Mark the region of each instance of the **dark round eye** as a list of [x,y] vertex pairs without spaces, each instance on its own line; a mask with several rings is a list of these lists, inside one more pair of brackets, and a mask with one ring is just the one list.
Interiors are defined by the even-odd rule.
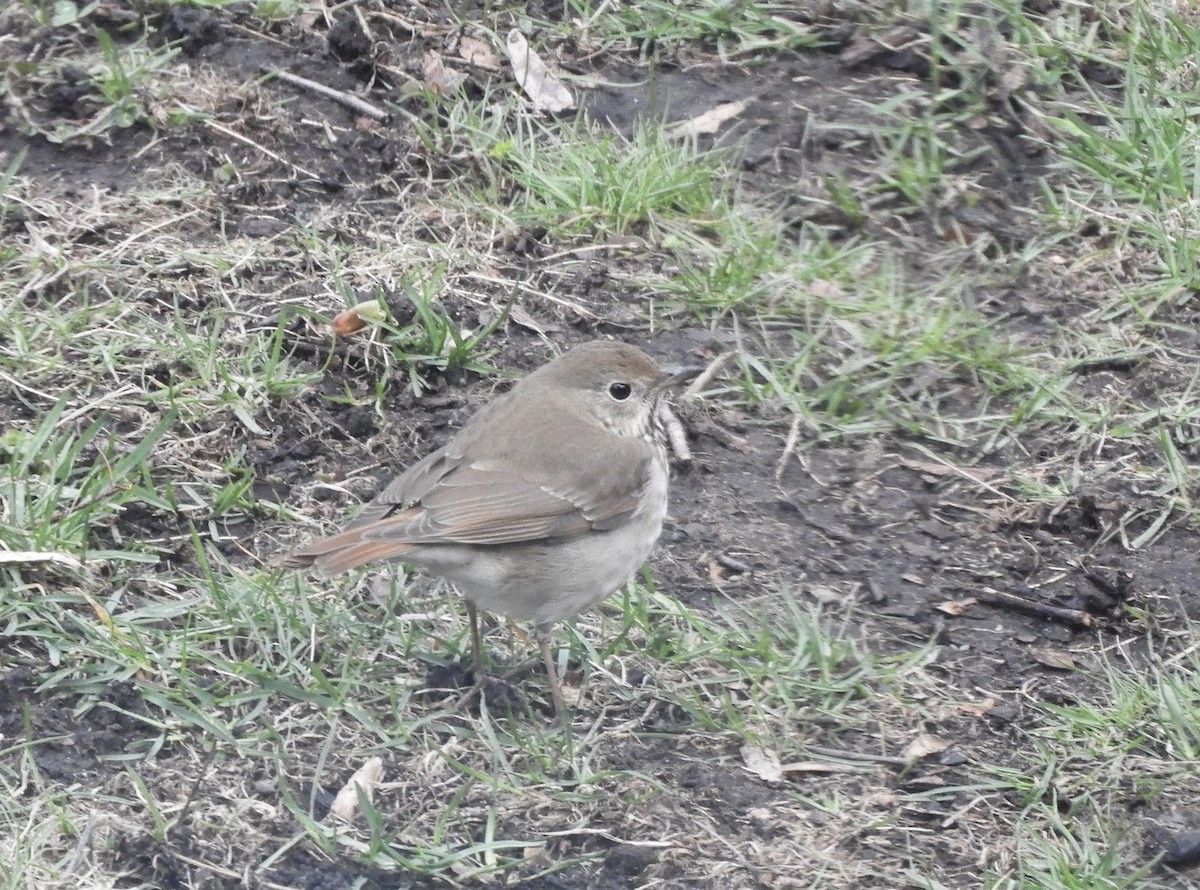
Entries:
[[629,398],[632,392],[632,388],[629,383],[621,382],[614,382],[609,385],[608,390],[609,395],[614,399],[618,401],[623,401]]

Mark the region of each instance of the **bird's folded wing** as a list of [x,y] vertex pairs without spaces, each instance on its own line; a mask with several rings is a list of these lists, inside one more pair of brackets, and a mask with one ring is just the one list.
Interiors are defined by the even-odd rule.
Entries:
[[346,531],[362,528],[388,518],[415,504],[431,489],[437,486],[441,479],[455,470],[460,464],[443,448],[427,455],[389,483],[373,500],[366,504],[353,521],[346,526]]
[[636,510],[645,475],[637,472],[606,492],[584,484],[557,490],[529,481],[505,466],[486,463],[456,466],[425,492],[419,502],[391,517],[358,526],[364,540],[416,544],[456,543],[486,545],[568,539],[618,525]]

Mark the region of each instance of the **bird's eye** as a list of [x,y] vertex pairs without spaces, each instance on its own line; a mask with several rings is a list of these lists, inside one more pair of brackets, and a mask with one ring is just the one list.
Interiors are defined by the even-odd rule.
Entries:
[[632,388],[629,383],[621,382],[614,382],[609,385],[608,390],[609,395],[615,400],[619,401],[623,401],[629,398],[632,392]]

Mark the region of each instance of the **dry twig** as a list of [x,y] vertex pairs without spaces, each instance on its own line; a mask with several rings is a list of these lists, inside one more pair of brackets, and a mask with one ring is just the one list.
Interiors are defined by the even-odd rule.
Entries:
[[984,587],[978,596],[979,600],[994,606],[1007,607],[1019,612],[1063,624],[1089,629],[1095,627],[1095,617],[1087,612],[1038,602],[1018,595]]
[[387,112],[367,102],[352,94],[337,90],[311,80],[285,71],[268,68],[264,66],[260,70],[280,80],[327,97],[354,110],[367,115],[378,120],[385,120],[390,116]]

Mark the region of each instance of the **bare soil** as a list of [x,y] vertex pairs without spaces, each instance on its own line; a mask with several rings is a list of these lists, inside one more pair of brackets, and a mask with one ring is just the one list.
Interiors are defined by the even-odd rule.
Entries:
[[[840,856],[871,859],[884,877],[875,885],[908,886],[903,871],[927,860],[965,887],[975,884],[979,851],[1006,843],[987,834],[989,819],[957,812],[966,801],[931,799],[925,808],[896,807],[889,791],[970,783],[979,764],[1013,763],[1012,749],[1039,720],[1038,704],[1076,701],[1089,680],[1047,664],[1046,652],[1069,653],[1080,667],[1117,643],[1137,645],[1147,621],[1169,624],[1195,607],[1200,554],[1192,531],[1169,529],[1153,547],[1136,553],[1103,532],[1137,505],[1139,494],[1123,485],[1076,491],[1056,505],[1026,510],[988,483],[1002,474],[1003,456],[991,456],[968,473],[948,470],[899,433],[862,443],[811,444],[787,454],[790,419],[766,406],[749,413],[715,403],[686,409],[694,460],[674,478],[670,522],[649,570],[657,586],[694,607],[786,593],[804,601],[858,600],[862,637],[886,653],[934,647],[937,677],[969,708],[931,716],[925,726],[888,727],[883,713],[875,739],[825,724],[795,727],[806,743],[873,754],[890,752],[914,728],[954,740],[951,753],[907,768],[885,764],[864,772],[859,793],[877,800],[878,823],[847,836],[827,814],[805,809],[790,783],[771,785],[734,766],[739,752],[664,715],[603,753],[606,768],[635,772],[663,792],[661,836],[708,830],[717,848],[762,850],[764,859],[704,875],[676,853],[600,835],[568,835],[553,845],[555,858],[598,852],[599,858],[529,884],[543,887],[732,886],[754,874],[762,886],[801,886],[774,878],[791,832],[828,833]],[[339,227],[352,251],[357,214],[405,213],[406,184],[456,176],[420,148],[402,119],[374,123],[330,100],[274,81],[266,89],[292,98],[262,118],[235,95],[207,110],[277,156],[226,137],[200,121],[153,129],[142,123],[86,145],[26,137],[11,103],[4,110],[0,158],[29,149],[21,173],[68,193],[97,191],[110,201],[178,170],[211,182],[228,156],[247,171],[206,223],[229,233],[269,238],[313,216]],[[864,26],[834,18],[823,23],[829,46],[728,67],[701,52],[649,69],[617,56],[578,61],[579,72],[624,85],[588,93],[587,113],[627,133],[640,115],[688,118],[723,100],[751,99],[729,138],[741,140],[742,192],[802,221],[814,215],[806,196],[823,171],[866,181],[874,147],[852,134],[869,104],[922,81],[920,57],[882,52],[850,66],[842,53]],[[259,499],[321,510],[330,521],[353,504],[315,501],[312,479],[344,479],[349,468],[374,464],[361,496],[444,439],[498,384],[466,371],[432,378],[419,398],[402,379],[389,389],[389,419],[326,398],[363,387],[362,358],[352,341],[332,344],[299,319],[290,344],[299,360],[325,376],[293,403],[278,404],[266,436],[216,417],[223,449],[246,452]],[[179,75],[249,82],[278,67],[344,91],[388,95],[376,48],[344,20],[331,30],[320,18],[263,25],[238,10],[178,9],[145,17],[107,3],[119,39],[184,40]],[[302,888],[419,887],[423,880],[291,844],[296,827],[276,810],[254,838],[223,836],[220,824],[184,821],[161,838],[140,818],[130,818],[106,853],[130,886],[235,887],[245,866],[284,849],[268,872],[270,885]],[[115,756],[135,749],[153,712],[134,683],[113,684],[99,708],[66,690],[40,691],[38,667],[0,658],[0,733],[42,739],[31,751],[44,777],[100,792],[125,768]],[[917,276],[939,274],[921,258],[944,251],[946,220],[987,232],[1000,245],[1020,245],[1047,156],[1021,143],[1023,122],[1008,108],[1008,130],[992,125],[963,136],[986,149],[970,168],[985,210],[946,206],[921,217],[892,218],[883,203],[864,223],[823,210],[819,223],[852,238],[865,226],[896,233],[897,252]],[[664,258],[599,253],[551,284],[578,309],[535,302],[527,306],[561,347],[599,335],[625,338],[666,361],[710,359],[735,341],[732,327],[677,326],[648,333],[634,281],[639,265]],[[1007,285],[986,284],[979,303],[1017,327],[1037,331],[1081,312],[1088,300],[1024,270]],[[160,800],[219,798],[253,777],[217,755],[199,765],[169,746],[156,753]],[[303,536],[265,515],[232,529],[219,545],[233,561],[272,557]],[[453,26],[414,6],[424,19],[407,31],[393,21],[386,61],[391,72],[419,70],[422,51],[446,39]],[[60,83],[31,86],[21,101],[44,124],[88,115],[90,99],[65,67]],[[495,366],[516,372],[536,367],[547,355],[537,334],[511,321],[489,340]],[[118,521],[119,537],[180,541],[176,565],[193,569],[185,524],[131,508]],[[515,233],[500,279],[522,280],[538,270],[538,233]],[[1153,393],[1152,366],[1091,368],[1094,385]],[[1130,843],[1135,846],[1159,823],[1197,817],[1142,806],[1130,777]],[[301,264],[249,282],[263,292],[302,294],[317,274]],[[10,424],[30,417],[28,400],[0,386],[0,417]],[[508,813],[502,821],[514,836],[537,833],[537,816]],[[478,305],[447,297],[447,311],[469,325],[478,323]],[[506,288],[477,283],[479,297],[505,301]],[[268,326],[280,309],[267,295],[257,311]],[[8,54],[39,50],[10,32]],[[819,794],[825,777],[804,777],[804,793]],[[340,138],[324,139],[313,120],[329,122]],[[502,74],[475,71],[467,89]],[[197,224],[195,239],[214,239],[217,230]],[[454,223],[429,216],[439,234]],[[1019,610],[1004,594],[1036,604]],[[24,223],[10,215],[8,238]],[[614,808],[630,788],[614,789]]]

